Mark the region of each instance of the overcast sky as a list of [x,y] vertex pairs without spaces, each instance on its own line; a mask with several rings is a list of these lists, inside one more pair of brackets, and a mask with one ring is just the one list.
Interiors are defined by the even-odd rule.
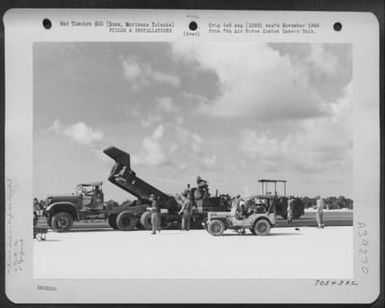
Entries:
[[352,50],[349,44],[266,44],[250,42],[145,43],[34,43],[34,178],[35,196],[45,198],[47,194],[73,192],[75,185],[81,182],[103,180],[106,198],[120,201],[133,197],[106,181],[113,161],[102,153],[103,148],[112,145],[131,153],[132,165],[137,175],[167,193],[181,192],[188,183],[194,184],[198,175],[208,180],[212,192],[248,195],[259,192],[258,178],[288,179],[288,193],[313,196],[352,195],[352,150],[353,146],[352,113]]

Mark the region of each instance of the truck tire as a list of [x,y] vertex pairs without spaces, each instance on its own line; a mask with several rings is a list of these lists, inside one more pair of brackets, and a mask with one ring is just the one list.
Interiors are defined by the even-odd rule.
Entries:
[[127,211],[123,211],[117,216],[116,220],[116,224],[120,231],[130,231],[134,229],[137,223],[137,219],[132,213]]
[[140,218],[140,222],[144,229],[149,230],[153,229],[152,228],[151,219],[151,213],[149,212],[144,212],[141,216]]
[[270,231],[270,222],[266,219],[260,219],[254,224],[253,231],[254,231],[253,234],[260,235],[267,235]]
[[117,221],[117,215],[110,215],[108,218],[108,222],[111,228],[116,229],[118,229],[116,221]]
[[60,212],[56,214],[55,214],[52,219],[51,221],[52,229],[55,231],[68,231],[72,228],[73,224],[73,218],[71,214],[67,212]]
[[223,222],[219,220],[212,220],[208,225],[207,229],[210,234],[214,236],[219,236],[223,234],[225,230],[225,226]]
[[48,218],[47,217],[46,223],[47,221],[47,225],[50,227],[48,228],[52,228],[52,217]]

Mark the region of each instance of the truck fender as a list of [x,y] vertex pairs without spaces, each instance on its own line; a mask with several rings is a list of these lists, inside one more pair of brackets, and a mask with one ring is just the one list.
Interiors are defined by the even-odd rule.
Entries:
[[[70,214],[75,213],[74,218],[75,220],[79,220],[79,215],[78,211],[76,207],[73,203],[69,202],[56,202],[51,204],[44,210],[48,213],[50,213],[53,211],[60,206],[67,207],[69,207],[70,211],[69,209]],[[50,214],[48,215],[51,216]]]

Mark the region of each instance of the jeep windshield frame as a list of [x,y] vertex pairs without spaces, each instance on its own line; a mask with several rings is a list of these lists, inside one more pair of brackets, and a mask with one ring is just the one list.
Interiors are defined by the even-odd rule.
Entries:
[[287,181],[285,180],[280,179],[276,180],[266,179],[262,179],[258,180],[258,183],[261,183],[262,189],[262,195],[267,195],[271,195],[271,191],[270,194],[269,194],[268,187],[269,189],[269,184],[274,184],[274,196],[278,196],[277,189],[277,184],[283,184],[284,191],[283,196],[286,197],[286,189]]

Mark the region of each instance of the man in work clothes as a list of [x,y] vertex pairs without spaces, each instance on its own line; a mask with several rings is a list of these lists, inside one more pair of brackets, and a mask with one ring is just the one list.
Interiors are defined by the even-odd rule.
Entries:
[[158,202],[153,194],[150,195],[151,207],[151,218],[152,230],[152,234],[156,234],[156,231],[160,232],[160,210]]
[[294,200],[293,198],[289,198],[288,200],[287,215],[287,220],[290,225],[293,219],[293,204]]
[[320,197],[318,197],[317,202],[316,216],[318,228],[324,228],[323,217],[323,212],[325,204],[324,199]]
[[182,219],[182,230],[190,231],[191,220],[192,206],[191,196],[191,192],[188,192],[187,194],[187,198],[185,198],[183,205],[180,211],[179,210],[179,215],[182,214],[183,214]]

